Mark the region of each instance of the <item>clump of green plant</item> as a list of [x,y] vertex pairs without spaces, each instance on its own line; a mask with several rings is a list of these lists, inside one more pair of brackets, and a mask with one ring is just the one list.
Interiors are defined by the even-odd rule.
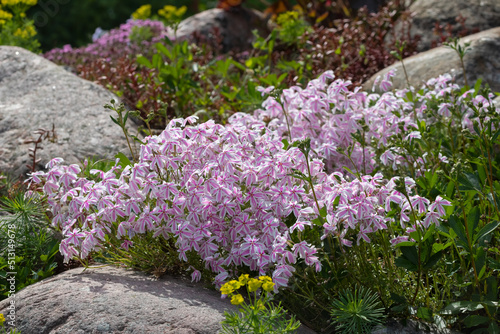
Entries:
[[[4,299],[25,287],[54,274],[58,266],[57,256],[59,248],[59,241],[54,232],[50,230],[45,212],[46,208],[39,195],[32,193],[18,192],[7,197],[0,198],[0,211],[2,215],[0,219],[0,285],[1,289],[0,299]],[[15,291],[12,291],[10,281],[12,275],[15,275]]]
[[37,0],[2,0],[0,7],[0,45],[7,45],[18,46],[34,52],[39,52],[40,45],[36,37],[37,33],[34,26],[34,22],[26,17],[26,11],[31,7],[37,4]]
[[[220,289],[221,293],[225,296],[230,296],[232,305],[240,305],[241,308],[239,313],[225,311],[225,319],[222,323],[222,333],[227,334],[240,334],[244,333],[265,334],[276,334],[295,333],[301,324],[292,315],[290,319],[286,319],[286,312],[279,304],[275,305],[271,302],[273,298],[271,294],[274,288],[274,284],[269,276],[261,276],[258,278],[250,278],[248,274],[243,274],[236,280],[232,280],[224,284]],[[243,296],[237,291],[245,286],[248,297],[248,302],[246,302]]]
[[302,37],[306,31],[312,31],[312,30],[308,23],[303,19],[298,11],[288,11],[281,14],[277,17],[276,22],[279,26],[278,30],[279,34],[278,36],[281,41],[286,44],[294,44],[301,40],[301,36]]
[[106,263],[120,266],[124,266],[150,274],[158,278],[165,274],[178,275],[186,271],[189,266],[178,259],[178,252],[174,241],[161,238],[154,237],[154,233],[149,232],[143,235],[137,235],[128,242],[124,242],[117,239],[106,236],[107,243],[101,251],[95,256],[95,260]]
[[333,322],[337,324],[336,329],[341,333],[351,334],[360,333],[369,333],[372,327],[378,324],[383,324],[385,308],[382,305],[377,295],[369,289],[362,286],[360,287],[355,287],[354,292],[350,290],[344,290],[332,303],[332,307],[331,314]]

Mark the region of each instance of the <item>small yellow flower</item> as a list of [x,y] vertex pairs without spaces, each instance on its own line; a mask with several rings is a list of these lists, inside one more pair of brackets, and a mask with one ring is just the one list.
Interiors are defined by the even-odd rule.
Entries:
[[234,292],[234,288],[228,283],[225,284],[221,286],[220,290],[222,294],[228,295]]
[[0,19],[4,20],[8,20],[12,19],[13,15],[10,13],[0,9]]
[[239,305],[239,304],[243,303],[244,300],[241,294],[236,294],[238,295],[234,295],[231,300],[231,304],[235,305]]
[[2,325],[5,320],[4,315],[0,313],[0,325]]
[[31,37],[32,37],[36,35],[37,33],[34,27],[30,25],[31,26],[26,27],[26,30],[30,38]]
[[249,280],[249,276],[248,274],[244,274],[239,277],[239,281],[242,286],[247,284]]
[[254,292],[258,290],[261,287],[262,283],[262,282],[257,279],[253,278],[251,278],[248,283],[248,291],[250,292]]
[[187,9],[186,5],[179,8],[169,5],[165,5],[163,8],[158,11],[158,14],[168,20],[175,19],[180,19],[185,13]]
[[264,283],[267,282],[272,282],[272,279],[268,276],[260,276],[259,279],[261,281]]
[[151,15],[151,5],[149,4],[139,7],[132,15],[132,18],[135,19],[143,19],[141,20],[148,19]]
[[275,283],[271,282],[266,282],[262,284],[262,287],[265,291],[269,292],[273,290],[274,288]]

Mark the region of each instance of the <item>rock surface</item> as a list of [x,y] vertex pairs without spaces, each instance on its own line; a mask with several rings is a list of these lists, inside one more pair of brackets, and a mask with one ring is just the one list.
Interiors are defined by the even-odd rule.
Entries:
[[235,8],[234,10],[228,11],[216,8],[201,12],[182,21],[179,26],[176,35],[177,39],[191,38],[194,32],[205,38],[207,42],[215,42],[216,35],[214,33],[215,29],[219,32],[222,39],[222,51],[227,52],[233,50],[239,51],[251,48],[252,43],[255,38],[252,32],[256,28],[261,36],[267,36],[270,32],[267,24],[268,20],[263,13],[253,10],[242,8]]
[[460,332],[446,328],[439,329],[436,325],[432,324],[426,324],[410,319],[407,320],[405,325],[401,324],[401,323],[394,319],[388,319],[385,326],[378,326],[371,331],[371,334],[431,334],[460,334]]
[[[471,42],[470,51],[464,56],[464,63],[469,85],[473,85],[476,80],[480,78],[483,80],[483,84],[488,83],[490,87],[493,91],[500,92],[500,27],[499,27],[462,38],[460,44]],[[443,46],[407,58],[403,60],[409,79],[411,85],[415,87],[420,87],[428,80],[445,73],[449,73],[455,76],[456,82],[460,85],[464,85],[464,77],[459,57],[455,51],[447,47]],[[377,73],[368,80],[362,87],[366,90],[371,90],[376,77],[382,76],[392,69],[397,69],[396,75],[393,79],[393,88],[399,89],[407,87],[407,84],[401,62],[398,62]]]
[[119,100],[116,96],[98,85],[77,77],[49,61],[22,48],[7,46],[0,46],[0,171],[9,173],[16,177],[25,174],[29,169],[24,165],[33,163],[29,156],[29,149],[35,146],[31,143],[25,145],[24,141],[39,138],[33,132],[41,128],[51,130],[53,125],[56,136],[53,143],[45,139],[41,144],[44,149],[37,152],[37,158],[42,158],[37,167],[42,168],[53,157],[63,157],[67,163],[78,163],[82,160],[94,156],[98,158],[113,158],[116,153],[121,152],[128,154],[125,138],[120,128],[110,120],[111,112],[106,112],[103,106],[112,99]]
[[[227,301],[220,298],[220,293],[206,289],[201,283],[192,283],[188,280],[179,278],[165,277],[155,280],[144,274],[120,268],[106,267],[89,269],[78,268],[67,271],[27,287],[15,295],[16,322],[17,328],[24,334],[92,334],[96,333],[165,334],[213,334],[219,332],[224,310],[238,309]],[[9,314],[8,308],[11,298],[0,302],[0,313]],[[315,332],[302,327],[299,333],[310,334]]]
[[[424,0],[417,0],[408,8],[413,16],[412,24],[410,30],[411,36],[420,35],[421,39],[418,48],[420,52],[431,48],[432,42],[437,40],[438,36],[434,35],[434,30],[436,23],[446,26],[449,23],[452,27],[452,34],[455,35],[460,31],[464,29],[470,34],[476,32],[486,30],[500,26],[500,1],[496,0],[460,0],[446,1]],[[390,36],[401,34],[403,22],[397,22]],[[466,19],[463,26],[455,19],[460,16]]]

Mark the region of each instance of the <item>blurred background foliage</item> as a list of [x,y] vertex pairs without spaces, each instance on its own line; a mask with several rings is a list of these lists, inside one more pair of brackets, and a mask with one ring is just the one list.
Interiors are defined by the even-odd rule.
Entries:
[[[131,17],[131,14],[141,6],[147,4],[152,5],[152,12],[156,12],[167,4],[177,7],[187,6],[185,18],[210,8],[228,8],[241,5],[245,7],[263,11],[271,16],[278,13],[290,10],[295,6],[299,6],[312,24],[318,23],[318,18],[322,25],[332,27],[334,20],[352,17],[356,15],[356,9],[366,5],[369,11],[374,12],[387,2],[383,0],[147,0],[39,0],[37,4],[28,11],[28,17],[33,18],[38,34],[38,38],[43,52],[69,44],[76,48],[85,45],[91,42],[93,34],[98,27],[104,30],[108,30],[117,27]],[[404,0],[396,0],[397,3]]]
[[[77,47],[85,45],[91,42],[92,35],[98,27],[107,30],[117,27],[126,21],[136,9],[145,4],[151,4],[154,13],[166,5],[172,5],[177,7],[186,6],[188,10],[184,17],[190,16],[200,11],[217,7],[217,0],[117,0],[39,0],[37,5],[30,9],[28,14],[35,22],[41,47],[44,52],[56,47],[61,47],[67,44]],[[245,0],[245,7],[263,10],[273,1],[266,2],[259,0]]]

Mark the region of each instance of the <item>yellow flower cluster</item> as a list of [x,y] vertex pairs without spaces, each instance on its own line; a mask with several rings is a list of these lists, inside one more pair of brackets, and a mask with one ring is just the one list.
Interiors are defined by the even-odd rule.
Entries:
[[12,19],[13,15],[11,13],[4,11],[1,8],[0,10],[0,25],[1,25],[5,24],[8,20]]
[[5,6],[14,6],[20,4],[24,4],[29,6],[33,6],[37,4],[37,0],[1,0],[1,4]]
[[[234,305],[238,305],[244,302],[244,300],[241,294],[234,294],[238,289],[246,285],[248,292],[256,292],[261,286],[264,291],[269,292],[273,290],[274,284],[269,276],[260,276],[258,279],[254,278],[249,278],[249,274],[245,274],[240,276],[238,280],[232,280],[224,284],[220,289],[221,293],[225,295],[232,295],[231,302]],[[264,305],[262,301],[259,300],[259,304],[255,306],[259,309],[263,309]]]
[[3,314],[0,313],[0,326],[4,325],[3,324],[4,321],[5,323],[5,318]]
[[132,15],[132,18],[135,19],[142,19],[140,20],[148,19],[151,15],[151,5],[149,4],[139,7]]
[[168,20],[180,19],[185,13],[187,9],[186,5],[179,8],[169,5],[165,5],[163,8],[158,11],[158,14]]
[[24,38],[22,39],[27,39],[36,35],[36,31],[33,26],[27,26],[25,29],[17,28],[18,29],[14,32],[14,36]]
[[294,21],[298,20],[299,16],[299,13],[296,11],[288,11],[284,13],[283,13],[278,16],[277,21],[278,25],[282,26],[285,25],[291,21],[293,22]]

